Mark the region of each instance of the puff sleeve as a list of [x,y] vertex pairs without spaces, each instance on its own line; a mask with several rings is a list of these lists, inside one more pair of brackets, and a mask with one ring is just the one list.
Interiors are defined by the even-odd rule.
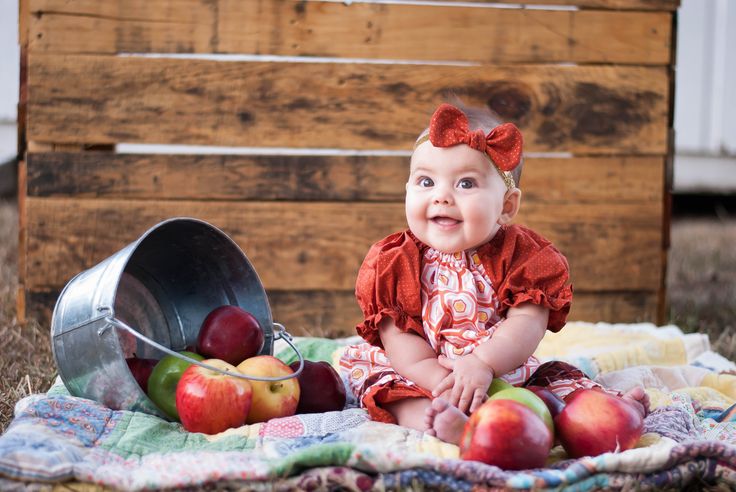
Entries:
[[382,347],[378,331],[378,324],[386,317],[392,318],[399,329],[406,331],[413,330],[423,337],[423,329],[421,319],[421,288],[420,281],[421,259],[419,248],[415,240],[406,232],[400,232],[389,236],[371,247],[358,273],[356,284],[356,298],[364,316],[364,321],[356,326],[357,333],[370,344]]
[[573,289],[569,282],[569,268],[565,256],[547,240],[531,230],[519,225],[512,225],[501,229],[488,245],[485,256],[489,258],[484,263],[491,276],[499,301],[499,314],[505,316],[508,309],[529,301],[550,310],[547,330],[557,332],[564,326],[571,306]]

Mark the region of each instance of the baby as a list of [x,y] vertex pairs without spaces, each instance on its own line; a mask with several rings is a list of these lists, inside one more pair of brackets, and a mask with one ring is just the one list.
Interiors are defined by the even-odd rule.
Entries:
[[[512,123],[501,124],[490,111],[443,104],[434,112],[429,126],[416,141],[407,182],[405,208],[409,229],[386,237],[371,247],[358,273],[355,294],[365,319],[356,329],[366,342],[346,348],[339,362],[352,391],[374,420],[393,423],[423,431],[456,444],[468,412],[474,412],[484,401],[494,376],[516,385],[543,385],[563,399],[577,389],[600,387],[571,365],[560,362],[541,363],[532,355],[547,330],[556,332],[564,326],[572,298],[567,260],[550,242],[526,227],[510,224],[520,208],[521,192],[518,186],[521,174],[522,135]],[[646,394],[639,387],[622,396],[646,415],[648,404]]]

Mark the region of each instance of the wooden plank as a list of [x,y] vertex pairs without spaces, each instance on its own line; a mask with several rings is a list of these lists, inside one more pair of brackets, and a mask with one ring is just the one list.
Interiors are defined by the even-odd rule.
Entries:
[[29,153],[29,193],[33,196],[163,199],[220,200],[300,200],[337,201],[397,201],[403,199],[408,172],[409,157],[403,156],[299,156],[108,154],[87,152],[83,153]]
[[18,252],[17,261],[18,289],[16,299],[16,311],[19,322],[23,324],[26,320],[26,294],[28,245],[27,226],[28,222],[27,209],[27,160],[18,160],[18,167]]
[[123,0],[100,2],[96,0],[69,2],[62,0],[34,0],[33,5],[31,51],[50,53],[209,53],[392,59],[397,60],[434,60],[488,63],[551,63],[558,62],[589,63],[670,64],[671,13],[592,10],[538,10],[442,5],[357,3],[287,0],[265,2],[258,0],[221,0],[216,2]]
[[19,88],[17,110],[17,154],[19,159],[22,159],[27,149],[27,120],[28,82],[28,48],[27,44],[20,44],[19,74]]
[[30,0],[18,0],[18,44],[22,47],[27,46],[29,42],[30,16]]
[[[40,197],[61,197],[208,200],[376,201],[400,201],[404,199],[409,157],[400,156],[327,155],[317,156],[185,155],[141,154],[61,153],[28,153],[28,195]],[[548,203],[659,203],[662,199],[662,178],[664,157],[590,157],[548,158],[532,157],[525,160],[521,184],[525,202]]]
[[268,294],[274,320],[284,325],[291,334],[298,336],[313,336],[333,338],[351,336],[356,334],[355,327],[361,320],[362,315],[355,298],[354,291],[276,291],[270,290]]
[[[399,203],[253,202],[152,201],[126,200],[91,200],[29,197],[27,201],[28,215],[28,244],[27,287],[34,290],[61,286],[78,272],[92,266],[137,238],[149,227],[169,217],[192,216],[208,221],[226,231],[243,249],[254,264],[267,288],[278,290],[346,290],[352,288],[357,271],[370,245],[386,235],[405,228],[404,205]],[[583,290],[655,290],[660,286],[661,206],[644,203],[573,204],[560,202],[551,209],[547,204],[526,203],[519,219],[552,241],[569,257],[574,283]]]
[[[584,9],[588,8],[593,9],[634,10],[653,10],[676,11],[680,4],[680,0],[521,0],[475,0],[481,3],[514,4],[527,4],[537,6],[545,5],[552,6],[572,6]],[[445,0],[451,2],[464,2],[467,0]]]
[[[361,320],[362,316],[352,291],[269,291],[268,296],[274,320],[283,324],[293,336],[312,336],[332,338],[356,335],[355,327]],[[656,322],[657,296],[655,292],[647,291],[623,292],[583,292],[575,292],[569,320],[616,323],[621,322]],[[42,324],[49,324],[52,310],[61,289],[57,289],[50,291],[34,291],[28,293],[29,305],[28,312],[30,317]]]
[[129,142],[245,146],[368,149],[409,149],[445,92],[454,91],[472,105],[487,104],[505,119],[517,122],[525,133],[526,150],[605,154],[665,154],[667,141],[669,73],[665,68],[614,66],[558,66],[554,65],[485,67],[330,63],[223,62],[203,60],[69,55],[30,55],[28,139],[60,143],[108,143]]
[[[355,327],[363,318],[352,291],[270,291],[269,297],[274,319],[286,326],[290,333],[301,336],[341,337],[356,335]],[[657,303],[657,293],[649,291],[625,292],[583,292],[575,292],[569,320],[618,323],[627,322],[656,321]]]
[[658,318],[660,298],[657,291],[592,292],[584,291],[574,293],[574,300],[568,320],[617,323],[648,322],[662,325],[665,321]]

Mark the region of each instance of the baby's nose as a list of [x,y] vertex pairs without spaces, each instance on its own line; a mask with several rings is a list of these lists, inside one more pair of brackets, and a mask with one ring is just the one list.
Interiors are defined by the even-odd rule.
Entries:
[[442,183],[438,183],[434,188],[433,193],[433,204],[438,205],[449,205],[453,203],[453,190],[451,186]]
[[438,189],[435,194],[433,198],[434,198],[434,204],[448,205],[453,203],[453,198],[452,193],[447,190]]

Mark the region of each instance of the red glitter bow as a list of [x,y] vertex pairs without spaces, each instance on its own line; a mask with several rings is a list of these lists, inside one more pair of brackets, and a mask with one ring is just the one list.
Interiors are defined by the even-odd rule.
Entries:
[[431,119],[429,130],[429,141],[436,147],[448,147],[460,144],[465,144],[476,150],[486,153],[501,171],[511,171],[519,164],[521,159],[523,142],[521,133],[513,123],[505,123],[491,130],[486,136],[482,130],[470,131],[467,117],[461,110],[447,103],[442,103],[434,113]]

